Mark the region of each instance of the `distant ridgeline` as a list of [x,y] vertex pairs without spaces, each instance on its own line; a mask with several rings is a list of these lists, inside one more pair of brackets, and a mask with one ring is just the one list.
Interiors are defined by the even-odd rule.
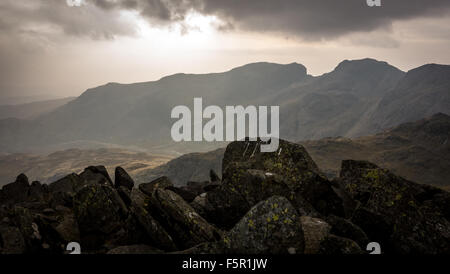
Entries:
[[405,73],[386,63],[370,59],[343,61],[331,72],[316,77],[308,75],[304,66],[296,63],[284,65],[268,63],[255,63],[236,68],[226,72],[199,75],[189,74],[177,74],[152,82],[129,84],[112,83],[88,90],[79,97],[52,111],[32,120],[8,119],[0,120],[0,152],[7,153],[15,152],[50,151],[78,146],[104,146],[113,145],[138,147],[164,153],[204,151],[223,146],[226,144],[205,142],[198,144],[175,143],[170,137],[171,127],[176,120],[171,118],[171,109],[181,105],[192,105],[193,98],[202,98],[205,105],[214,105],[223,109],[227,106],[279,106],[280,124],[280,138],[293,141],[318,139],[326,137],[353,137],[373,134],[405,122],[416,121],[440,112],[450,115],[450,66],[434,64],[425,65]]

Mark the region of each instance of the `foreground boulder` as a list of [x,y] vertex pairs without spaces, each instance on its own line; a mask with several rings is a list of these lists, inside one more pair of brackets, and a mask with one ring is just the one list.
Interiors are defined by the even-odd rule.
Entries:
[[168,177],[164,176],[163,176],[152,181],[152,182],[140,184],[139,186],[139,190],[145,194],[149,196],[152,196],[155,190],[159,188],[161,189],[165,189],[169,187],[173,187],[173,184]]
[[330,234],[325,239],[321,241],[319,249],[317,253],[327,255],[335,255],[340,254],[344,255],[361,254],[365,254],[358,245],[357,243],[350,239],[345,238]]
[[96,249],[113,240],[118,233],[124,228],[124,221],[128,215],[128,210],[116,191],[111,186],[96,184],[84,186],[74,197],[74,213],[80,229],[81,243],[85,249]]
[[138,243],[145,243],[148,237],[148,243],[157,248],[162,250],[169,251],[173,251],[177,249],[175,244],[172,238],[166,231],[162,226],[151,214],[148,209],[150,201],[150,197],[146,195],[137,189],[133,189],[131,193],[131,198],[132,202],[130,208],[130,212],[131,216],[134,220],[136,222],[136,226],[131,225],[132,234],[137,236],[136,241]]
[[5,205],[8,204],[15,204],[26,201],[28,196],[30,186],[29,183],[28,178],[25,174],[21,174],[16,178],[15,182],[5,185],[0,192],[0,202]]
[[211,191],[197,196],[192,203],[197,212],[202,214],[205,219],[221,228],[226,230],[230,229],[247,213],[250,208],[250,206],[243,196],[234,189],[230,188],[225,185],[223,185]]
[[130,190],[134,187],[134,181],[125,170],[121,167],[116,167],[115,172],[115,186],[116,188],[120,188],[121,186],[125,187]]
[[0,236],[2,240],[0,247],[0,254],[21,254],[26,252],[26,245],[22,235],[20,231],[17,227],[3,224],[0,227]]
[[172,191],[165,189],[157,188],[153,193],[150,200],[149,207],[157,220],[163,225],[173,238],[178,246],[182,248],[188,248],[207,241],[215,241],[221,238],[220,231],[210,224],[203,218],[181,197]]
[[356,242],[361,248],[366,246],[370,241],[366,234],[361,228],[354,224],[349,220],[337,216],[331,215],[326,218],[327,223],[329,223],[331,228],[330,233],[332,234],[350,239]]
[[234,181],[238,180],[242,174],[242,170],[254,169],[283,176],[283,180],[290,190],[301,195],[307,201],[322,214],[327,215],[331,213],[338,215],[343,215],[342,200],[335,192],[331,184],[318,168],[306,150],[302,145],[279,139],[279,147],[276,152],[266,153],[260,153],[261,141],[243,141],[233,142],[228,145],[225,152],[222,166],[223,180]]
[[257,204],[249,211],[223,239],[226,248],[226,252],[240,254],[302,254],[304,251],[304,237],[300,217],[295,209],[292,205],[286,198],[279,196],[274,196]]
[[450,224],[447,213],[450,200],[450,193],[433,187],[420,185],[406,180],[393,174],[387,170],[381,168],[369,162],[348,160],[342,162],[341,180],[352,197],[360,203],[353,215],[351,221],[363,229],[371,241],[376,241],[381,244],[385,253],[410,254],[414,253],[427,254],[450,254]]
[[81,190],[84,186],[96,184],[101,185],[106,185],[112,187],[113,185],[112,181],[105,167],[103,166],[89,166],[82,172],[78,175],[78,174],[73,173],[62,178],[52,183],[48,186],[50,192],[58,196],[57,200],[54,202],[59,203],[64,202],[64,198],[66,201],[68,196],[72,198],[75,194]]
[[81,179],[85,181],[86,184],[91,183],[103,184],[107,185],[112,186],[114,185],[109,175],[105,166],[89,166],[79,175]]
[[304,254],[317,254],[320,248],[321,242],[325,240],[329,236],[330,232],[331,226],[323,220],[307,216],[301,216],[301,222],[305,240],[305,247]]
[[202,211],[206,219],[224,229],[230,229],[255,204],[274,195],[282,196],[288,199],[300,213],[315,216],[334,214],[340,216],[346,216],[344,200],[335,190],[331,182],[322,175],[304,148],[300,145],[280,140],[279,151],[270,153],[260,153],[261,141],[234,142],[228,145],[223,159],[223,180],[220,186],[207,193]]

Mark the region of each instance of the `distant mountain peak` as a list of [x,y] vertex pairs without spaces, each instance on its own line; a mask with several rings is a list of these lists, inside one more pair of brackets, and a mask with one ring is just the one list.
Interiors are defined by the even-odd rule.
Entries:
[[344,72],[355,73],[367,71],[376,68],[380,69],[381,68],[387,70],[392,70],[400,71],[399,69],[391,65],[384,61],[379,61],[375,59],[369,58],[363,58],[365,59],[349,60],[345,60],[338,64],[338,66],[333,70],[336,72]]
[[431,64],[426,64],[419,67],[413,69],[407,72],[407,75],[413,75],[414,77],[421,74],[427,75],[433,77],[439,75],[444,77],[448,77],[450,73],[450,65],[444,65],[440,64],[430,63]]
[[307,73],[307,68],[303,65],[295,62],[287,64],[282,64],[266,62],[258,62],[254,63],[250,63],[239,67],[234,68],[228,72],[240,72],[249,71],[259,73],[268,73],[276,71],[280,71],[282,70],[296,72],[300,75],[306,75]]

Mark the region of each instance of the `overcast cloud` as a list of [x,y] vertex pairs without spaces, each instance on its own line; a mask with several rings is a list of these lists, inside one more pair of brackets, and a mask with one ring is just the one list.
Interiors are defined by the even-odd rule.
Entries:
[[[178,0],[18,0],[3,0],[0,4],[0,30],[23,31],[30,28],[46,25],[57,28],[69,35],[85,35],[95,38],[111,38],[118,35],[133,35],[135,30],[131,22],[127,22],[121,18],[119,11],[134,11],[154,25],[159,25],[183,22],[188,13],[195,11],[205,15],[214,15],[236,30],[250,30],[260,32],[266,32],[270,31],[294,35],[308,39],[328,39],[354,32],[363,31],[370,31],[380,28],[389,28],[394,21],[422,17],[447,15],[450,9],[450,1],[446,0],[425,1],[421,0],[384,0],[381,7],[373,8],[368,7],[365,0],[347,0],[343,1],[329,0]],[[68,1],[81,1],[79,6],[68,5]]]
[[[382,0],[382,7],[369,8],[364,0],[220,0],[0,0],[0,95],[9,94],[16,92],[28,92],[31,85],[39,89],[39,82],[48,83],[50,70],[37,76],[37,63],[41,64],[43,69],[55,69],[55,60],[45,61],[44,56],[50,52],[62,51],[63,45],[79,45],[78,52],[74,48],[71,57],[87,55],[82,51],[96,46],[91,43],[97,41],[97,47],[105,46],[105,41],[111,41],[110,45],[122,38],[139,39],[139,27],[138,20],[143,20],[155,28],[169,28],[175,25],[181,26],[181,30],[187,30],[186,18],[193,13],[216,17],[219,22],[214,25],[220,33],[251,33],[258,35],[258,39],[265,35],[269,37],[277,36],[307,43],[317,43],[321,41],[341,43],[341,47],[349,47],[349,42],[355,50],[360,46],[370,46],[382,48],[395,48],[401,46],[404,38],[392,35],[394,26],[403,22],[411,22],[410,29],[417,29],[422,37],[407,37],[415,41],[426,40],[431,41],[449,39],[449,26],[450,0]],[[64,59],[59,62],[68,64],[74,61],[60,52],[57,54]],[[242,43],[242,49],[248,51],[250,46]],[[417,56],[424,56],[425,52],[418,52]],[[170,56],[163,56],[170,63]],[[448,57],[448,53],[443,53],[443,57]],[[59,88],[53,87],[52,93]],[[270,55],[266,59],[273,60]],[[282,46],[276,45],[278,50]]]

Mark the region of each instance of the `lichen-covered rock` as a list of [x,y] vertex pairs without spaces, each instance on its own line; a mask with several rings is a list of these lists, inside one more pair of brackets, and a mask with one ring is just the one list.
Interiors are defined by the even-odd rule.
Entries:
[[[51,251],[51,247],[48,243],[50,238],[49,235],[42,234],[43,228],[39,219],[41,215],[37,214],[26,208],[17,205],[7,209],[2,213],[3,217],[0,221],[0,230],[2,230],[0,239],[2,239],[4,247],[2,253],[34,253]],[[0,247],[2,244],[0,240]],[[12,237],[9,240],[8,237]],[[17,244],[17,246],[13,245]]]
[[217,182],[212,183],[208,181],[198,182],[192,181],[188,181],[186,184],[186,186],[182,186],[181,188],[186,191],[191,193],[195,196],[193,197],[197,196],[206,191],[205,188],[207,189],[212,186],[217,186]]
[[307,216],[301,216],[300,218],[304,235],[305,243],[305,247],[304,254],[317,254],[320,248],[321,243],[329,234],[331,227],[328,223],[321,219]]
[[259,170],[250,169],[246,170],[236,168],[236,172],[233,174],[234,178],[228,178],[228,180],[224,182],[224,185],[231,189],[234,192],[236,192],[243,196],[249,206],[251,206],[272,196],[277,195],[285,197],[289,197],[292,193],[283,177],[276,174]]
[[180,248],[189,248],[201,243],[209,241],[215,241],[220,239],[220,232],[197,213],[185,200],[175,193],[166,189],[157,188],[150,199],[149,209],[156,218],[170,234]]
[[321,254],[335,255],[342,254],[346,255],[357,254],[365,254],[358,245],[357,243],[350,239],[340,237],[330,234],[321,242],[320,247],[318,253]]
[[148,200],[147,202],[149,196],[145,194],[137,188],[133,188],[131,191],[130,196],[132,203],[142,206],[148,206],[144,204],[148,203]]
[[120,167],[116,167],[115,172],[115,187],[118,188],[121,186],[123,186],[130,190],[134,187],[134,181],[129,175],[123,168],[119,166]]
[[49,198],[49,192],[48,185],[44,184],[42,184],[38,181],[33,181],[31,185],[30,186],[27,200],[31,202],[38,202],[44,204],[48,202]]
[[78,190],[77,191],[82,187],[93,184],[106,185],[111,187],[115,186],[114,185],[105,167],[103,166],[90,166],[86,168],[85,167],[84,171],[79,174],[79,178],[82,182],[79,186]]
[[202,209],[198,211],[209,222],[216,225],[221,228],[226,229],[231,229],[245,214],[251,207],[241,194],[225,185],[221,185],[221,186],[207,193],[204,200],[196,200],[201,203],[195,205],[201,207]]
[[0,204],[7,204],[11,205],[26,201],[27,200],[30,186],[27,176],[24,174],[20,174],[13,183],[8,184],[3,186],[3,187],[0,191]]
[[49,203],[50,207],[55,208],[56,208],[59,206],[61,206],[71,208],[73,205],[73,197],[75,194],[76,193],[69,194],[71,193],[59,191],[57,192],[51,193],[49,200]]
[[166,189],[170,190],[174,192],[183,198],[187,203],[191,203],[195,198],[197,196],[196,193],[191,192],[183,188],[178,188],[180,187],[171,186],[173,187],[167,187]]
[[[172,238],[161,225],[149,212],[146,205],[149,201],[144,201],[144,203],[140,204],[133,202],[130,209],[131,215],[137,222],[138,227],[133,227],[132,231],[136,234],[142,231],[134,231],[140,228],[142,228],[147,239],[149,239],[149,243],[160,249],[168,251],[172,251],[177,249],[175,244]],[[145,238],[136,239],[141,242],[145,242]]]
[[48,189],[52,194],[53,202],[54,206],[58,205],[62,205],[67,206],[70,202],[66,200],[68,200],[70,195],[70,199],[86,185],[91,185],[95,184],[102,185],[113,186],[112,181],[105,167],[103,166],[89,166],[82,171],[79,175],[74,173],[73,173],[62,178],[48,185]]
[[[259,202],[264,200],[272,196],[277,195],[287,197],[294,196],[287,184],[281,176],[260,170],[248,170],[236,168],[234,176],[224,181],[220,187],[207,193],[202,212],[205,214],[205,218],[221,227],[228,229],[234,226],[247,212],[250,208]],[[218,217],[226,215],[225,218]]]
[[66,176],[54,182],[49,184],[49,190],[54,193],[61,192],[62,192],[74,195],[83,185],[83,181],[79,176],[78,174],[73,173],[71,174]]
[[40,236],[39,228],[35,222],[35,217],[32,212],[28,209],[20,206],[14,206],[9,213],[9,217],[13,225],[19,229],[24,239],[28,252],[32,252],[41,249],[42,239],[41,234]]
[[85,249],[97,248],[113,237],[113,235],[124,227],[124,220],[127,218],[128,210],[116,191],[111,187],[107,185],[95,184],[84,186],[75,196],[73,203],[74,212],[80,230],[81,242]]
[[298,187],[303,180],[308,179],[308,173],[320,173],[319,169],[307,152],[304,147],[298,144],[288,142],[280,139],[279,142],[279,147],[277,151],[268,153],[269,152],[260,153],[261,141],[238,141],[230,143],[226,149],[222,163],[223,179],[234,174],[226,173],[226,172],[230,164],[240,162],[246,163],[248,169],[256,169],[283,175],[294,187]]
[[222,164],[223,184],[239,181],[240,178],[245,170],[254,169],[283,176],[283,180],[290,190],[302,197],[320,213],[324,215],[334,214],[341,216],[345,215],[342,198],[335,192],[331,184],[318,168],[303,146],[299,144],[291,143],[283,140],[279,140],[279,147],[276,152],[264,153],[260,153],[261,141],[239,141],[230,143],[227,147]]
[[380,168],[373,164],[367,162],[347,160],[342,162],[341,179],[353,199],[357,200],[360,204],[353,214],[351,221],[363,229],[371,241],[379,242],[386,253],[409,254],[417,253],[424,254],[450,254],[450,223],[446,215],[446,207],[449,203],[450,199],[449,193],[433,187],[420,185],[406,180],[393,174],[387,170]]
[[274,196],[257,204],[235,225],[231,231],[224,236],[223,241],[227,252],[241,254],[302,254],[304,251],[304,236],[300,217],[295,209],[292,205],[286,198],[279,196]]
[[60,219],[58,223],[55,227],[55,230],[58,234],[64,244],[71,242],[80,242],[80,233],[78,228],[78,224],[73,213],[71,211],[67,211],[60,215]]
[[348,220],[334,215],[331,215],[326,218],[326,221],[331,225],[331,229],[330,233],[332,234],[350,239],[356,242],[360,247],[364,247],[370,242],[365,232],[359,227]]
[[159,188],[164,189],[168,187],[173,187],[173,184],[168,177],[164,176],[159,178],[158,178],[149,183],[144,183],[139,185],[139,190],[143,192],[145,194],[149,196],[152,196],[154,191]]
[[[288,199],[301,214],[312,216],[321,216],[307,200],[298,192],[296,192],[290,187],[288,182],[281,176],[277,174],[260,170],[248,169],[241,168],[242,163],[229,164],[229,167],[234,167],[233,176],[229,177],[223,181],[221,185],[216,189],[207,193],[206,199],[202,200],[202,209],[198,211],[209,221],[225,229],[229,229],[235,225],[250,208],[259,202],[275,195],[282,196]],[[331,199],[327,202],[316,204],[319,206],[330,204]],[[320,198],[315,200],[319,202]],[[224,215],[227,217],[218,217]]]
[[133,190],[126,188],[128,187],[123,186],[119,186],[116,190],[120,197],[127,207],[129,207],[130,206],[132,202],[131,197],[131,191]]
[[207,197],[208,193],[205,192],[197,196],[190,204],[193,209],[198,213],[205,218],[206,215],[207,217],[207,212],[212,212],[213,210],[212,208],[208,208],[209,204],[207,202]]
[[4,224],[0,224],[0,240],[1,238],[0,247],[0,254],[23,254],[26,250],[26,246],[25,241],[20,231],[17,227]]

